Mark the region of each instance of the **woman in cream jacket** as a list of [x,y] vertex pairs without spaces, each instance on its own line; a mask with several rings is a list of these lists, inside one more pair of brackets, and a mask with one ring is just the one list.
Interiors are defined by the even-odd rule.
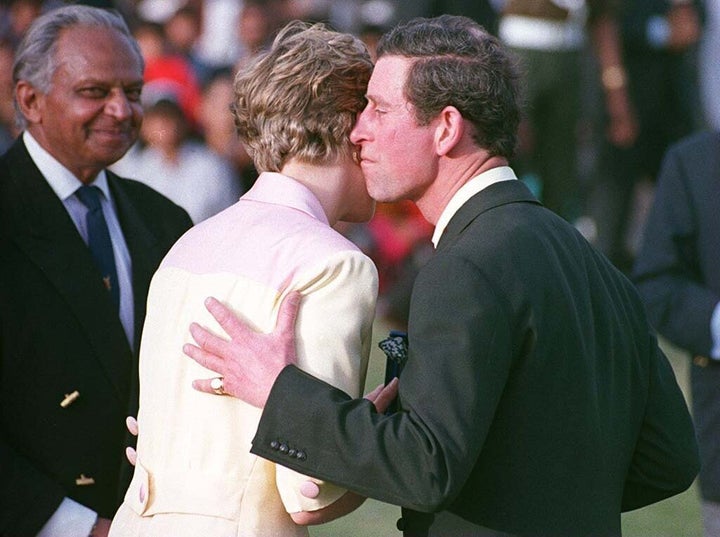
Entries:
[[[355,37],[295,21],[281,31],[270,49],[237,74],[232,108],[238,133],[261,173],[255,185],[236,204],[194,227],[170,250],[153,279],[148,300],[148,312],[141,345],[139,434],[134,478],[112,525],[110,536],[297,537],[308,535],[305,524],[324,522],[358,506],[363,500],[329,483],[312,480],[248,453],[261,411],[234,398],[199,392],[190,387],[192,380],[210,373],[183,354],[182,345],[191,341],[188,325],[197,320],[219,334],[224,333],[204,307],[206,296],[217,297],[260,331],[272,330],[281,301],[289,292],[299,290],[303,296],[297,325],[299,366],[356,397],[363,392],[377,291],[377,272],[371,260],[332,227],[339,221],[363,222],[371,218],[374,208],[348,137],[358,112],[365,106],[364,96],[372,65],[366,49]],[[307,456],[300,448],[292,456]]]

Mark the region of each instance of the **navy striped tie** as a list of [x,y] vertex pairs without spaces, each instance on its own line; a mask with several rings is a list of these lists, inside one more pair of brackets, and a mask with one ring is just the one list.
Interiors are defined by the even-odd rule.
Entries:
[[88,245],[95,262],[102,276],[103,283],[118,307],[120,299],[118,279],[111,239],[101,206],[100,196],[101,192],[98,187],[85,185],[77,189],[76,194],[79,199],[88,209],[86,219],[88,234]]

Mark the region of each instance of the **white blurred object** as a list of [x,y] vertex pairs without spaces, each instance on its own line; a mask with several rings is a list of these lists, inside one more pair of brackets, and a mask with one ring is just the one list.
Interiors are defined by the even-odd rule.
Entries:
[[238,32],[239,19],[244,3],[240,0],[203,0],[203,22],[200,37],[197,44],[196,52],[202,61],[214,67],[225,67],[232,66],[241,55],[241,47]]
[[390,26],[395,14],[395,8],[388,0],[370,0],[362,5],[360,9],[360,17],[364,24],[367,24],[380,27],[385,27]]
[[142,19],[147,21],[161,24],[165,22],[181,8],[187,4],[187,0],[141,0],[137,6],[137,13]]
[[700,80],[705,116],[709,125],[715,129],[720,129],[720,5],[720,0],[713,0],[705,2],[706,18],[700,52]]

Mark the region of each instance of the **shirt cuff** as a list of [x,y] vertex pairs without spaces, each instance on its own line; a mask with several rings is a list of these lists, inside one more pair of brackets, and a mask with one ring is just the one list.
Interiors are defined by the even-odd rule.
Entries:
[[713,314],[711,318],[711,323],[710,328],[713,345],[710,353],[710,357],[715,360],[720,360],[720,301],[715,307]]
[[53,537],[82,536],[89,536],[97,519],[97,513],[90,509],[66,497],[61,503],[58,508],[42,528],[36,537]]

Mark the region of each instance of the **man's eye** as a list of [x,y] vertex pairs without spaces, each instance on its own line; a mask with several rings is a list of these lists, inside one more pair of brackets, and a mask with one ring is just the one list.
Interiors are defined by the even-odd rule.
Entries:
[[100,98],[104,97],[107,93],[105,89],[98,87],[88,87],[80,89],[80,93],[84,96],[92,98]]

